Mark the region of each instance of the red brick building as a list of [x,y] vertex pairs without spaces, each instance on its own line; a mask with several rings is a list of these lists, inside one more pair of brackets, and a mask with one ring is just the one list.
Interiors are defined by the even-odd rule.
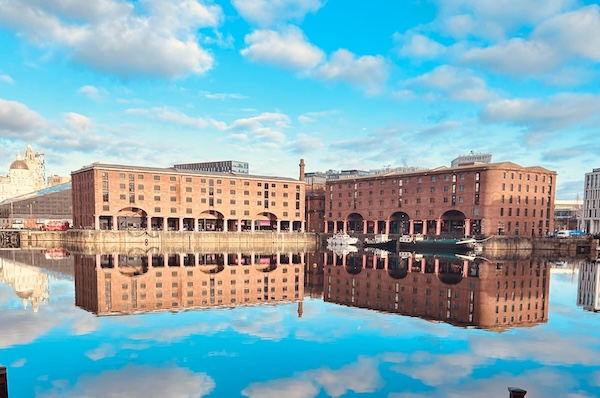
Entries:
[[482,164],[469,164],[451,168],[443,167],[404,173],[391,173],[333,181],[327,181],[325,199],[325,221],[320,230],[327,233],[341,231],[363,233],[414,234],[418,233],[426,235],[485,236],[498,234],[521,235],[545,235],[553,230],[556,172],[540,167],[523,167],[510,162]]
[[200,171],[94,163],[72,173],[73,215],[73,226],[77,228],[120,230],[133,229],[153,230],[222,231],[268,230],[277,231],[305,231],[305,188],[302,162],[301,167],[302,177],[298,180],[287,178],[228,173],[221,173]]
[[456,257],[392,256],[383,258],[368,254],[353,254],[341,257],[327,252],[324,256],[324,300],[345,305],[442,321],[462,326],[473,326],[500,331],[513,326],[530,326],[548,321],[549,267],[548,262],[537,260],[511,261],[498,264],[482,261],[462,260]]

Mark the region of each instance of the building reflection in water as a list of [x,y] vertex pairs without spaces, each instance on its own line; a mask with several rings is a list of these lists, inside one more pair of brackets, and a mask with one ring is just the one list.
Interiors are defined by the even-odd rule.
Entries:
[[586,262],[579,264],[578,288],[577,305],[583,307],[584,310],[597,312],[600,311],[600,261],[595,261],[593,262]]
[[302,301],[304,293],[304,277],[305,257],[304,253],[248,254],[199,253],[157,254],[148,253],[137,255],[116,254],[98,255],[75,254],[75,302],[77,306],[99,315],[126,314],[163,310],[179,310],[195,308],[226,307],[272,303],[298,302],[298,315],[302,315]]
[[409,253],[379,255],[362,253],[339,256],[332,252],[321,254],[320,262],[316,257],[310,261],[323,263],[323,292],[325,301],[350,306],[419,317],[426,319],[445,322],[459,326],[472,326],[499,331],[512,327],[530,326],[548,321],[549,265],[545,260],[516,261],[493,263],[482,259],[451,255],[437,255],[427,256]]

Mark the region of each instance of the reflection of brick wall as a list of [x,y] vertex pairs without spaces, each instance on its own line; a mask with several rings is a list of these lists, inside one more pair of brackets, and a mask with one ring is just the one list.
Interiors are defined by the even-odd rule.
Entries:
[[[493,329],[501,329],[507,326],[527,326],[547,321],[548,311],[549,274],[547,264],[537,261],[525,261],[506,263],[497,268],[495,264],[484,262],[476,263],[460,260],[426,258],[382,259],[369,255],[357,256],[353,259],[342,259],[340,267],[340,260],[326,255],[320,260],[326,262],[324,269],[324,299],[334,303],[442,321],[465,326],[470,325]],[[374,264],[379,269],[373,269]]]
[[[265,303],[293,302],[302,300],[304,295],[304,255],[280,254],[278,262],[273,262],[273,256],[263,257],[270,261],[260,261],[262,256],[254,256],[254,261],[240,261],[243,265],[203,265],[207,255],[186,255],[187,263],[182,261],[175,266],[170,265],[172,257],[161,257],[158,263],[150,254],[147,259],[137,258],[112,256],[77,256],[75,270],[76,304],[84,309],[103,315],[115,313],[128,313],[158,310],[178,310],[187,308],[250,305]],[[237,255],[227,255],[228,264],[236,264],[232,259]]]

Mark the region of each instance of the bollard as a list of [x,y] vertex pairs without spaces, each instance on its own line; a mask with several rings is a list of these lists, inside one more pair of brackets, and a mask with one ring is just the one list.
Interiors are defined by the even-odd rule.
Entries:
[[513,387],[509,387],[508,389],[510,393],[509,398],[524,398],[527,393],[527,391],[519,388]]
[[6,367],[2,366],[0,366],[0,398],[8,398],[8,387],[7,374]]

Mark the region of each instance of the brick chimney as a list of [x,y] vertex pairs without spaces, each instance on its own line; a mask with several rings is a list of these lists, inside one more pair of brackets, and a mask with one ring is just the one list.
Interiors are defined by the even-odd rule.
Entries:
[[304,159],[300,159],[299,170],[299,179],[300,181],[304,181],[305,179],[305,166]]

